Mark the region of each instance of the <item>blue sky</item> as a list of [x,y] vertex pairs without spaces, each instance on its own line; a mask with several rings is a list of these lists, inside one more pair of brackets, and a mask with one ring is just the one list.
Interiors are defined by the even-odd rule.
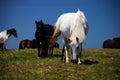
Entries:
[[[35,38],[34,35],[36,29],[35,22],[36,20],[40,20],[42,19],[44,23],[50,24],[53,25],[55,24],[59,16],[64,13],[71,12],[76,12],[78,8],[79,9],[84,12],[86,17],[88,21],[89,27],[89,31],[85,41],[84,40],[83,48],[102,48],[103,41],[107,39],[111,39],[114,37],[120,37],[120,1],[118,0],[0,0],[0,31],[12,28],[16,28],[19,37],[18,38],[14,38],[12,35],[9,39],[7,45],[9,49],[17,49],[19,46],[19,42],[24,39],[29,39],[31,40]],[[62,47],[62,41],[59,39],[58,41],[61,47]]]

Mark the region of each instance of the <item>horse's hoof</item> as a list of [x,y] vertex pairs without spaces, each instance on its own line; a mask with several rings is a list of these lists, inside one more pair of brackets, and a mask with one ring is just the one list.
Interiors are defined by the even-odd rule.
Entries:
[[80,62],[76,63],[79,64],[83,64]]
[[39,53],[38,56],[39,57],[41,57]]
[[66,61],[66,63],[69,63],[69,61]]

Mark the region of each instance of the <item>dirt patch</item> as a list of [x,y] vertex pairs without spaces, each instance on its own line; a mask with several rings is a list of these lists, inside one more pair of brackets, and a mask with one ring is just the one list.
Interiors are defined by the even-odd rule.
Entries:
[[26,72],[27,69],[28,71],[27,67],[28,69],[27,65],[22,65],[20,66],[10,66],[0,67],[0,71],[9,72]]

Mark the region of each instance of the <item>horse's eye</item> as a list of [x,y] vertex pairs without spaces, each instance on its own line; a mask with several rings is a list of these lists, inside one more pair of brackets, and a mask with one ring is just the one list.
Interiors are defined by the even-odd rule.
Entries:
[[37,28],[40,28],[40,26],[37,26]]
[[79,49],[79,46],[77,46],[76,49]]

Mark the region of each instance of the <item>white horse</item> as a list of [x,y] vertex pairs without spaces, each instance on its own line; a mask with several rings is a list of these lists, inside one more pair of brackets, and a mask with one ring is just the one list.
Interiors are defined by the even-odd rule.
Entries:
[[16,30],[13,28],[14,29],[5,30],[1,32],[0,33],[0,48],[2,49],[6,49],[7,48],[6,45],[8,38],[12,35],[16,37],[18,37]]
[[88,26],[87,21],[83,12],[79,10],[75,13],[67,13],[60,16],[57,21],[55,26],[56,26],[55,32],[54,33],[52,37],[50,47],[52,47],[57,40],[58,36],[61,34],[63,38],[64,45],[63,50],[63,56],[64,54],[64,49],[66,54],[65,58],[66,62],[69,62],[68,57],[68,52],[69,46],[72,50],[72,62],[77,62],[79,64],[81,63],[80,59],[82,50],[82,44],[84,40],[86,35],[87,35],[88,30]]

